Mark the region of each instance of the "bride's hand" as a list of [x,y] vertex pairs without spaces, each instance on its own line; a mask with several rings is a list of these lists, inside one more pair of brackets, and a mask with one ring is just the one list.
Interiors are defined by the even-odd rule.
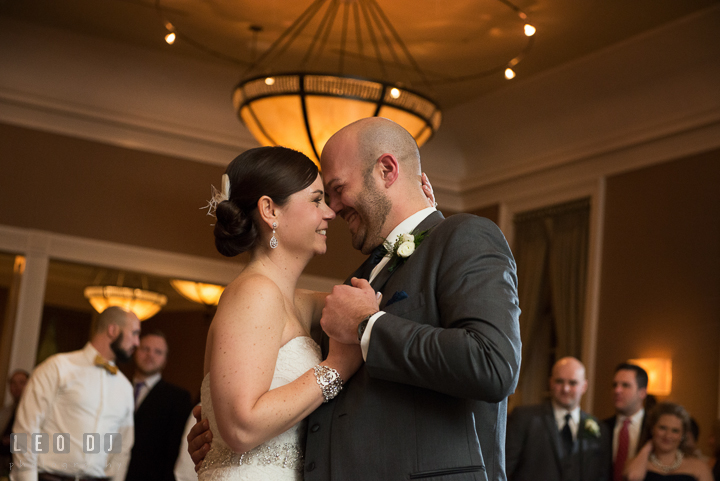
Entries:
[[428,201],[430,207],[437,207],[437,203],[435,199],[433,188],[426,174],[422,172],[421,179],[422,189]]

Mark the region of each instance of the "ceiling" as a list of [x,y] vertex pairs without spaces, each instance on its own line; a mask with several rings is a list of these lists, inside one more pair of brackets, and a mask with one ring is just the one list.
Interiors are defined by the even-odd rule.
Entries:
[[[310,0],[94,0],[0,0],[0,15],[164,52],[173,55],[191,56],[237,66],[239,80],[250,63],[267,48],[311,4]],[[414,80],[409,78],[407,84],[431,96],[444,108],[461,104],[507,85],[501,70],[484,76],[478,74],[492,67],[503,65],[527,47],[529,41],[522,33],[523,21],[502,0],[379,0],[379,4],[429,80],[429,85],[413,85]],[[719,0],[515,0],[515,4],[527,14],[527,21],[537,28],[529,53],[515,68],[517,81],[543,72],[668,23],[714,4]],[[317,29],[310,23],[288,50],[283,66],[302,55]],[[166,22],[171,22],[179,33],[179,40],[172,46],[165,44]],[[263,27],[255,38],[250,30],[251,25]],[[476,77],[463,81],[448,81],[465,76]],[[330,41],[326,52],[338,50]],[[354,0],[335,0],[351,5]]]

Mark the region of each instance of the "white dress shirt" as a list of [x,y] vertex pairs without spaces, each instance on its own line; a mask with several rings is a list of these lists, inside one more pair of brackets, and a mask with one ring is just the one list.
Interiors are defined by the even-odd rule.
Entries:
[[[148,377],[143,381],[144,385],[140,389],[139,393],[135,402],[135,410],[137,410],[154,386],[160,381],[161,377],[161,373],[157,373]],[[132,383],[133,387],[133,394],[136,385],[139,381],[139,379],[134,378]]]
[[[437,210],[435,207],[429,207],[415,213],[404,220],[393,229],[386,239],[386,244],[394,245],[397,239],[401,234],[410,233],[428,216]],[[370,318],[362,337],[361,342],[361,349],[364,361],[366,359],[373,324],[386,312],[380,310]],[[374,268],[369,277],[369,282],[372,282],[377,275],[390,260],[391,256],[389,251]]]
[[[13,454],[14,465],[10,473],[11,481],[37,481],[39,472],[69,476],[92,477],[110,477],[115,481],[123,481],[127,470],[130,452],[134,442],[133,417],[134,408],[132,386],[126,377],[120,372],[112,376],[105,368],[94,365],[94,359],[100,353],[89,343],[81,350],[52,356],[38,366],[30,378],[19,406],[13,433],[27,433],[27,443],[30,448],[30,433],[49,433],[51,450],[47,453],[37,454],[30,452]],[[84,433],[100,433],[100,452],[84,454],[82,445]],[[122,452],[113,454],[105,452],[104,439],[106,433],[120,433],[122,441]],[[53,448],[53,433],[70,433],[70,453],[54,453]]]
[[[638,444],[641,433],[642,422],[645,413],[644,409],[641,409],[630,417],[630,423],[628,426],[629,441],[628,450],[628,461],[637,455]],[[618,413],[613,431],[613,463],[615,459],[617,453],[619,433],[622,427],[623,423],[627,416],[619,415]]]
[[176,481],[198,481],[198,475],[195,471],[195,465],[188,451],[188,444],[187,437],[191,429],[197,423],[191,411],[185,426],[180,445],[178,456],[174,468],[174,473]]
[[553,411],[558,430],[561,431],[565,425],[565,418],[566,414],[570,413],[571,417],[569,421],[569,426],[572,433],[573,439],[577,439],[577,435],[580,422],[580,408],[578,407],[570,411],[562,407],[558,406],[553,402],[552,403]]

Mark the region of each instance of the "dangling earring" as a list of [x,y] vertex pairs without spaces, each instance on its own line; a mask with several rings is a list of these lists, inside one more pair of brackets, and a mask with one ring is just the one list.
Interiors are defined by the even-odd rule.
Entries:
[[271,248],[274,249],[278,247],[278,241],[276,237],[275,236],[277,226],[277,222],[273,222],[272,226],[273,230],[272,232],[272,236],[269,243]]

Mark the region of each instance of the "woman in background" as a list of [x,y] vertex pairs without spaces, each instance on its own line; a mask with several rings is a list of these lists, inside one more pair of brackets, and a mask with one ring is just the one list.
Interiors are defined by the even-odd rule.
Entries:
[[682,406],[672,403],[658,403],[649,414],[644,440],[649,439],[641,449],[636,457],[627,464],[624,474],[627,481],[712,481],[712,475],[707,465],[697,458],[691,457],[685,442],[685,438],[690,428],[690,416]]

